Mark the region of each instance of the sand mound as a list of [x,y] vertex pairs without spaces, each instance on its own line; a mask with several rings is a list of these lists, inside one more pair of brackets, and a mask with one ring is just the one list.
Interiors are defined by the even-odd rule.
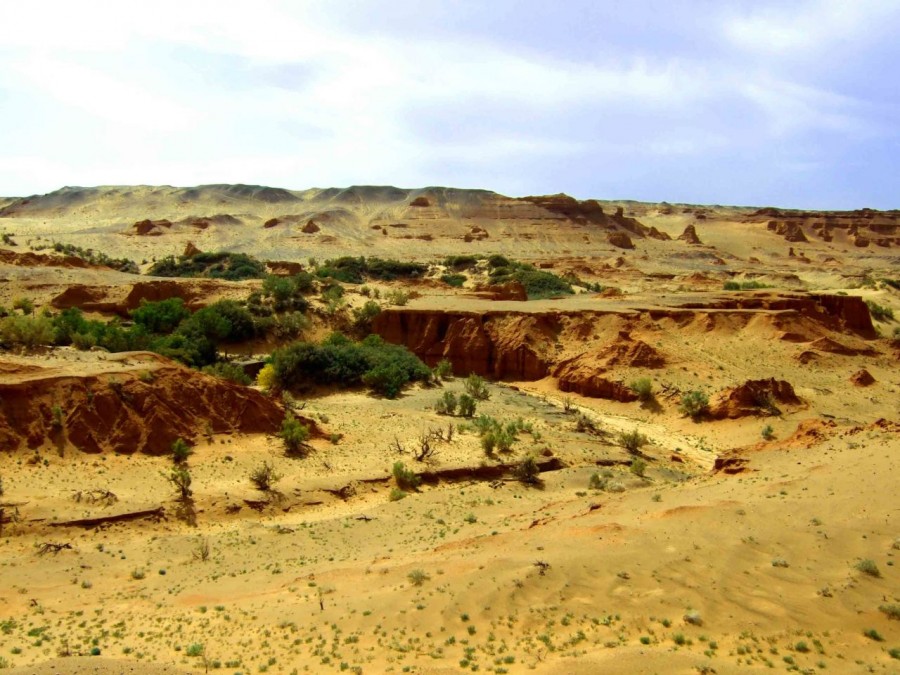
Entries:
[[69,445],[85,452],[103,452],[159,454],[168,452],[173,441],[180,437],[191,441],[204,433],[274,433],[280,426],[284,413],[274,401],[255,390],[187,369],[156,355],[135,353],[137,365],[131,370],[82,376],[64,375],[50,370],[45,378],[31,371],[27,377],[3,376],[0,382],[0,450],[11,451],[51,444],[61,447]]

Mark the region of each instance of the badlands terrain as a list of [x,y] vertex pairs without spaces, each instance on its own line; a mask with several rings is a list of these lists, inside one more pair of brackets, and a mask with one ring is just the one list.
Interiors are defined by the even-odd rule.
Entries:
[[[19,673],[128,672],[585,673],[900,672],[900,367],[900,211],[802,212],[782,209],[578,200],[563,195],[511,198],[481,190],[375,187],[294,191],[258,186],[216,185],[191,188],[147,187],[64,188],[46,195],[0,199],[0,340],[0,668]],[[409,350],[429,367],[398,391],[301,376],[290,379],[266,360],[298,341],[320,343],[336,330],[347,335],[346,352],[369,333]],[[222,306],[252,312],[254,322],[239,339],[217,338],[205,361],[235,362],[235,368],[200,372],[188,329]],[[139,313],[174,298],[182,314],[160,336],[127,342],[150,318]],[[64,316],[92,322],[94,334],[62,331]],[[290,448],[284,420],[296,420],[309,432]],[[445,409],[476,393],[472,417]],[[249,386],[220,377],[236,369],[255,378]],[[172,481],[179,470],[192,479],[184,492]],[[250,479],[268,466],[270,485]]]

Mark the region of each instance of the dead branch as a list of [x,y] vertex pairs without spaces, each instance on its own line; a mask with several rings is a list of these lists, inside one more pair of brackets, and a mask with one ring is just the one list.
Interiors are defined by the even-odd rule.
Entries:
[[46,542],[42,544],[36,545],[38,549],[38,555],[42,556],[52,552],[52,553],[57,554],[63,549],[72,550],[72,545],[69,543],[60,543]]

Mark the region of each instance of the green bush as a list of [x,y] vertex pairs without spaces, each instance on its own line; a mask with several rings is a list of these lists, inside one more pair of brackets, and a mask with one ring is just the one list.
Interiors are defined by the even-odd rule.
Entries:
[[310,433],[309,428],[294,417],[289,414],[284,417],[281,430],[278,435],[282,438],[287,452],[290,456],[305,455],[306,444],[310,437]]
[[489,392],[485,379],[475,373],[471,373],[466,380],[464,386],[466,393],[474,399],[478,401],[483,401],[489,399]]
[[346,283],[361,284],[367,278],[387,281],[420,277],[426,273],[428,269],[427,265],[418,263],[376,258],[352,257],[348,256],[325,261],[323,265],[316,270],[316,275],[321,278],[328,277]]
[[456,271],[460,271],[474,268],[477,264],[479,257],[474,255],[457,255],[455,256],[448,256],[443,260],[443,264],[447,267]]
[[458,288],[463,286],[467,279],[466,275],[455,273],[453,274],[446,274],[441,276],[440,280],[450,286]]
[[528,455],[516,468],[515,475],[518,480],[527,485],[535,485],[541,483],[539,478],[540,470],[534,457]]
[[397,461],[393,466],[392,473],[397,485],[401,490],[408,491],[417,489],[421,482],[420,478],[414,471],[407,469],[401,461]]
[[461,417],[468,418],[472,418],[476,410],[476,400],[468,394],[465,393],[460,395],[458,402],[458,413]]
[[458,404],[457,397],[451,392],[445,391],[435,405],[435,411],[441,415],[454,415],[456,412]]
[[178,438],[172,444],[171,449],[173,461],[177,464],[182,464],[187,461],[188,457],[193,453],[193,449],[182,438]]
[[693,390],[683,395],[680,402],[679,409],[683,414],[697,420],[707,412],[709,400],[706,394],[697,390]]
[[53,250],[64,255],[80,258],[94,265],[102,265],[121,272],[133,274],[139,274],[139,269],[136,263],[130,259],[122,258],[112,258],[104,253],[96,251],[92,249],[86,249],[70,244],[64,244],[57,242],[53,245]]
[[635,475],[642,478],[645,476],[647,465],[645,461],[639,458],[635,457],[632,461],[630,465],[629,470]]
[[435,378],[442,380],[447,380],[452,378],[453,374],[452,364],[448,359],[444,358],[438,362],[433,371]]
[[634,394],[638,396],[641,401],[646,402],[652,400],[653,396],[653,386],[652,381],[648,378],[640,378],[630,383],[629,387]]
[[380,305],[376,302],[372,300],[368,300],[362,307],[353,309],[353,323],[355,331],[362,335],[368,335],[371,331],[372,323],[374,319],[382,310]]
[[255,278],[264,278],[266,274],[265,263],[242,253],[214,252],[202,252],[188,257],[183,255],[177,259],[173,256],[166,257],[154,264],[148,272],[151,276],[197,278],[201,277],[225,279],[234,281]]
[[355,343],[335,332],[320,345],[304,342],[294,344],[272,353],[272,363],[275,374],[275,382],[283,389],[294,389],[317,385],[339,384],[345,386],[357,386],[364,383],[375,392],[390,398],[396,397],[405,385],[412,381],[429,381],[432,372],[416,357],[404,347],[387,343],[377,336],[371,335],[361,342]]
[[240,366],[229,362],[221,361],[214,364],[202,367],[203,373],[242,385],[249,386],[252,381]]
[[855,564],[855,568],[859,571],[867,575],[876,578],[881,578],[881,573],[876,563],[870,559],[863,559]]
[[44,315],[35,317],[22,315],[13,315],[0,319],[0,342],[7,347],[19,347],[27,350],[31,350],[37,347],[50,345],[54,343],[56,338],[52,320]]
[[893,309],[882,306],[870,300],[866,300],[865,302],[869,309],[871,315],[873,319],[883,322],[888,321],[894,321],[894,316]]
[[636,429],[635,429],[630,432],[624,432],[620,433],[618,438],[620,445],[630,453],[635,454],[639,452],[641,448],[649,442],[647,437]]
[[573,293],[572,285],[566,280],[552,273],[536,269],[531,265],[511,261],[502,256],[494,255],[487,260],[490,268],[490,279],[492,283],[501,284],[514,281],[522,284],[530,300],[553,297]]
[[182,321],[191,316],[190,312],[184,305],[183,298],[170,298],[165,300],[155,302],[141,301],[140,306],[130,312],[132,318],[135,324],[144,328],[148,333],[157,334],[168,334],[174,331]]
[[265,492],[271,491],[276,483],[282,478],[281,474],[277,473],[272,465],[265,461],[264,463],[252,471],[250,475],[251,483],[259,490]]

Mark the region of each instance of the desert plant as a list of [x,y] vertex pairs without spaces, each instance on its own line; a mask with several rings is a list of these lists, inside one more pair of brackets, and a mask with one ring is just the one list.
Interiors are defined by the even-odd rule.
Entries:
[[403,306],[407,305],[410,299],[410,293],[397,289],[389,291],[385,294],[385,298],[390,304],[398,306]]
[[591,475],[589,479],[589,488],[596,490],[604,490],[608,484],[609,476],[600,476],[602,475],[594,471]]
[[685,415],[697,420],[705,414],[708,408],[709,401],[707,395],[697,390],[693,390],[683,395],[681,399],[679,409]]
[[179,497],[182,501],[186,501],[190,499],[192,495],[191,487],[192,479],[190,472],[185,466],[176,466],[171,469],[168,475],[164,474],[167,479],[179,492]]
[[202,372],[234,383],[246,386],[251,383],[251,379],[240,366],[226,361],[222,361],[202,367]]
[[458,402],[458,412],[461,417],[470,418],[475,414],[476,408],[476,400],[468,394],[465,393],[460,395]]
[[193,453],[193,449],[181,438],[177,438],[172,444],[171,449],[173,461],[177,464],[181,464],[187,461],[188,457]]
[[13,300],[13,309],[21,311],[23,315],[33,315],[35,307],[33,301],[27,298],[20,297]]
[[540,471],[539,467],[534,457],[528,456],[519,463],[515,470],[515,475],[518,480],[527,485],[536,485],[540,483],[539,475]]
[[653,397],[653,386],[652,381],[648,378],[640,378],[628,384],[631,391],[643,402],[651,401]]
[[52,320],[45,316],[34,316],[12,315],[0,319],[0,342],[9,347],[20,347],[26,350],[31,350],[39,346],[54,344],[56,336]]
[[649,442],[647,437],[636,429],[635,429],[630,432],[624,432],[620,433],[618,439],[621,446],[626,449],[629,453],[634,454],[639,453],[641,448]]
[[772,440],[774,437],[774,430],[771,425],[767,425],[762,429],[761,436],[766,440]]
[[873,319],[883,322],[888,321],[894,321],[894,316],[893,309],[888,307],[882,306],[871,300],[866,300],[865,302],[869,309],[871,315]]
[[393,502],[401,500],[408,496],[408,493],[400,489],[401,488],[393,487],[389,495],[389,500]]
[[881,573],[876,563],[870,559],[864,559],[859,561],[854,565],[855,569],[867,575],[876,578],[881,578]]
[[250,475],[250,480],[257,489],[264,492],[269,492],[273,490],[275,484],[282,478],[281,474],[277,473],[274,467],[267,462],[262,462],[264,463],[252,471]]
[[448,359],[444,358],[438,362],[434,369],[434,373],[435,377],[442,380],[446,380],[452,378],[453,373],[452,364]]
[[635,457],[632,461],[629,470],[635,475],[644,479],[647,466],[647,463],[643,460],[639,458]]
[[471,373],[467,378],[464,385],[466,393],[474,399],[478,401],[488,400],[489,396],[489,393],[485,379],[475,373]]
[[392,473],[397,485],[401,490],[408,491],[417,489],[421,481],[420,477],[413,471],[406,468],[402,461],[397,461],[393,466]]
[[206,561],[210,558],[211,548],[208,539],[202,537],[197,540],[192,552],[192,556],[194,560],[202,561]]
[[415,569],[410,572],[407,576],[408,580],[415,586],[421,586],[426,581],[430,579],[430,576],[421,569]]
[[874,641],[879,642],[883,642],[884,638],[876,629],[872,628],[863,631],[863,635],[868,638]]
[[269,391],[276,383],[276,374],[274,364],[269,363],[264,365],[257,375],[256,384],[265,391]]
[[309,428],[291,415],[287,414],[283,420],[281,429],[278,434],[282,440],[286,450],[289,455],[305,455],[306,444],[310,436]]
[[887,618],[894,620],[900,620],[900,604],[884,604],[879,606],[879,610],[887,616]]
[[58,405],[54,405],[51,410],[52,416],[51,424],[54,428],[58,429],[62,428],[64,421],[64,414],[62,408]]
[[451,391],[445,391],[435,405],[435,411],[441,415],[454,415],[456,412],[458,404],[457,397]]

